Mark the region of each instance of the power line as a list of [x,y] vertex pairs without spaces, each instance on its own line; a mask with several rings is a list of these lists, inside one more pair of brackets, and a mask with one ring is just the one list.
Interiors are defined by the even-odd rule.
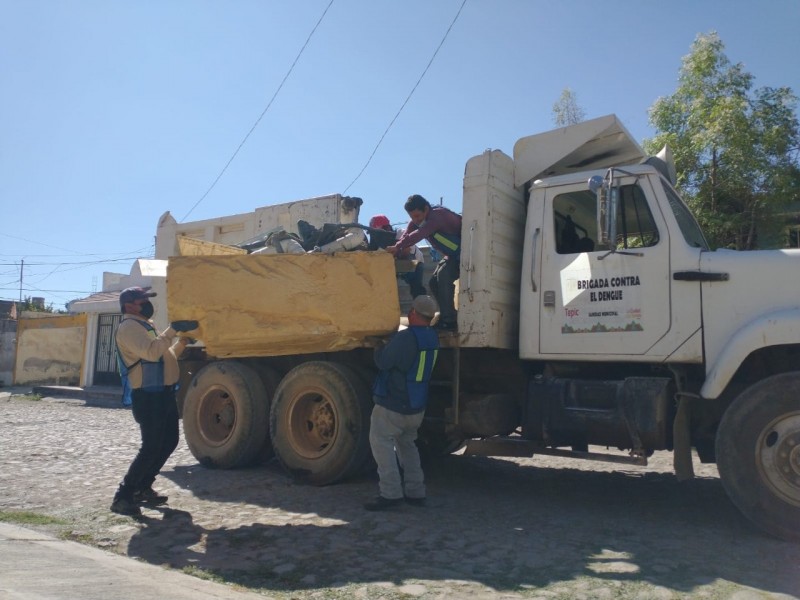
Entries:
[[245,136],[212,184],[181,220],[182,223],[209,194],[224,174],[241,149],[267,112],[290,75],[301,56],[308,45],[312,37],[335,0],[331,0],[316,23],[283,79],[269,101],[266,107]]
[[403,103],[386,128],[363,167],[358,174],[344,190],[341,194],[346,194],[347,192],[361,176],[367,168],[391,128],[409,101],[429,69],[452,29],[459,17],[467,1],[463,0],[461,5],[451,23],[422,73]]
[[[57,265],[61,266],[70,265],[95,265],[118,262],[133,260],[141,257],[135,256],[129,256],[120,258],[90,261],[70,262],[26,262],[24,266],[52,266]],[[14,262],[0,262],[0,265],[4,266],[19,265],[19,261]]]

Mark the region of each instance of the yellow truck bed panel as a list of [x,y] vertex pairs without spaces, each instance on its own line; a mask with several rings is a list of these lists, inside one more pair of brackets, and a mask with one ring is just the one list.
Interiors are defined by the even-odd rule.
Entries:
[[218,357],[273,356],[346,350],[362,346],[365,336],[382,335],[396,331],[401,317],[393,256],[383,252],[348,252],[339,254],[194,256],[170,258],[167,273],[167,292],[168,312],[171,320],[192,319],[200,321],[200,330],[187,334],[202,340],[209,354]]

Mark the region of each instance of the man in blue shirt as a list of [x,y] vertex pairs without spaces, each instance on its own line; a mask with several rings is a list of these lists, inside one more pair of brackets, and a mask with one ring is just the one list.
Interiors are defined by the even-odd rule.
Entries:
[[[408,315],[409,327],[395,334],[385,346],[375,350],[375,362],[380,371],[373,389],[374,408],[371,417],[369,441],[379,474],[379,496],[363,506],[367,511],[385,510],[404,502],[416,506],[424,506],[426,493],[418,449],[415,443],[418,430],[423,420],[428,397],[429,382],[438,354],[439,342],[437,333],[430,325],[439,307],[431,296],[421,295],[414,299]],[[398,462],[404,471],[401,478]]]

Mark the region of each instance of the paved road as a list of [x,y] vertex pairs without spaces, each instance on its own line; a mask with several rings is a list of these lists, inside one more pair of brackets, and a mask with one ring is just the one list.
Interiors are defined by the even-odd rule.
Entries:
[[665,598],[800,598],[800,545],[774,540],[751,529],[727,500],[713,466],[696,464],[697,479],[678,485],[671,474],[669,454],[657,454],[646,469],[550,458],[496,459],[453,456],[427,468],[430,502],[427,508],[404,507],[392,513],[368,513],[360,505],[377,491],[374,476],[322,489],[294,484],[273,463],[247,470],[214,471],[199,467],[182,441],[155,486],[171,496],[168,508],[146,510],[140,522],[108,512],[111,496],[138,446],[138,431],[129,410],[87,406],[81,401],[60,399],[26,400],[0,393],[0,512],[30,511],[59,518],[66,524],[38,528],[153,564],[222,579],[276,598]]

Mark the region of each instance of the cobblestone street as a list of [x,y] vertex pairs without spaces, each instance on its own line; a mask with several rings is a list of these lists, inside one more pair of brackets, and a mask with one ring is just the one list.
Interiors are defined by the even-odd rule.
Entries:
[[274,462],[246,470],[212,471],[198,465],[183,439],[154,486],[169,495],[169,506],[146,510],[139,522],[108,511],[114,491],[138,447],[138,429],[129,410],[90,406],[79,400],[45,398],[40,400],[0,393],[0,512],[30,511],[62,519],[66,524],[40,527],[129,557],[235,583],[274,598],[687,598],[798,598],[800,593],[800,545],[769,538],[752,529],[727,499],[713,465],[694,464],[698,478],[678,485],[671,473],[671,453],[656,454],[646,468],[552,458],[498,459],[452,456],[426,467],[430,505],[424,508],[406,506],[390,512],[369,513],[361,505],[377,493],[375,476],[321,488],[294,484]]

